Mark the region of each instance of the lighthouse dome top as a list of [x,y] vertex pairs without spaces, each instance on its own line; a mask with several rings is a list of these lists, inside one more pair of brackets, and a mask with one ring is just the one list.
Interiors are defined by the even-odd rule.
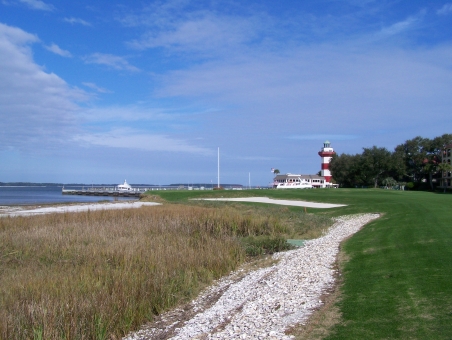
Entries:
[[327,139],[324,143],[324,147],[327,148],[331,147],[330,146],[330,143]]

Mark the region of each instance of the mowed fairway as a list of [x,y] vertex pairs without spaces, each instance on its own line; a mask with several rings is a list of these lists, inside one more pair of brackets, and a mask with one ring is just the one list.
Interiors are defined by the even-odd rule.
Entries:
[[419,339],[452,339],[452,195],[448,195],[422,192],[403,192],[384,190],[355,190],[339,189],[324,191],[312,191],[302,194],[307,199],[320,200],[332,203],[346,203],[347,207],[335,209],[333,213],[379,212],[383,214],[381,218],[368,225],[344,244],[343,249],[350,260],[343,267],[344,284],[342,288],[342,300],[338,303],[342,314],[341,322],[332,329],[328,339],[380,339],[384,338]]
[[[405,192],[376,189],[327,189],[325,190],[300,190],[286,191],[268,190],[243,194],[255,196],[259,195],[283,199],[298,199],[310,201],[344,204],[349,206],[332,209],[308,209],[309,213],[324,214],[332,216],[365,212],[380,212],[382,217],[368,225],[343,244],[342,248],[349,260],[343,266],[343,282],[341,299],[338,303],[341,313],[341,321],[329,331],[328,339],[452,339],[452,195],[426,192]],[[222,196],[238,195],[236,193],[222,192]]]
[[[350,260],[344,266],[344,273],[343,299],[339,305],[342,312],[342,323],[335,327],[329,339],[401,338],[424,339],[451,339],[452,332],[452,195],[448,195],[420,192],[402,192],[365,190],[367,191],[350,191],[350,209],[358,211],[377,211],[385,214],[380,219],[367,226],[347,242],[343,248]],[[340,196],[339,190],[330,196]]]

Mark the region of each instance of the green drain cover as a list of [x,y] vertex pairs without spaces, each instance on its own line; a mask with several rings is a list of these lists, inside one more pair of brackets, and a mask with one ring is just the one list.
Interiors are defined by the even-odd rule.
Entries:
[[296,239],[288,239],[287,242],[288,243],[297,247],[302,247],[304,244],[304,240]]

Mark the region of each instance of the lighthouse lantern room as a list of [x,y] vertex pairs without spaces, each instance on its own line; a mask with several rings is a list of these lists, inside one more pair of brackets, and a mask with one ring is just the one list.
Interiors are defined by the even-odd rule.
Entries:
[[330,145],[330,143],[328,140],[324,142],[323,147],[318,153],[321,158],[322,158],[321,167],[321,176],[325,177],[325,181],[329,183],[331,182],[331,176],[332,178],[329,168],[329,163],[332,157],[335,153],[333,149]]

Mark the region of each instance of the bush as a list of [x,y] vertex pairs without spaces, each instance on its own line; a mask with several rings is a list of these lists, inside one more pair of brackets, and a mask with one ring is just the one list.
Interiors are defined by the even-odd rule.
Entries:
[[410,190],[412,190],[414,187],[414,183],[413,182],[410,182],[406,183],[406,188]]
[[269,236],[264,235],[260,236],[254,237],[253,236],[242,238],[241,241],[246,252],[246,255],[251,256],[257,256],[267,254],[272,254],[276,252],[294,249],[294,246],[288,243],[284,237],[280,236]]

